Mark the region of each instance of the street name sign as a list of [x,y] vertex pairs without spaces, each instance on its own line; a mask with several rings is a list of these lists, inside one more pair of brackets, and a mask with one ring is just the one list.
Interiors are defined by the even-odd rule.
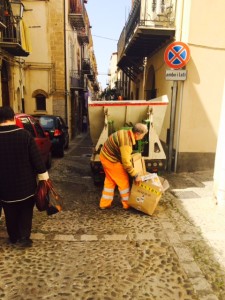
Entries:
[[187,70],[166,70],[166,80],[172,80],[170,81],[177,80],[184,80],[182,81],[186,80],[187,76]]

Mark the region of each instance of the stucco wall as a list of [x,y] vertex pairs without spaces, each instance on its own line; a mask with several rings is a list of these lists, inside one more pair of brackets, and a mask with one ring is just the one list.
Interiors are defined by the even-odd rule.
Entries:
[[179,151],[198,152],[215,152],[216,146],[220,112],[223,89],[225,62],[225,52],[216,49],[202,48],[203,47],[192,45],[194,46],[190,46],[191,54],[191,59],[187,66],[188,78],[184,85],[183,101],[180,143]]
[[52,101],[51,92],[53,88],[53,68],[51,62],[51,52],[49,46],[49,26],[48,22],[49,10],[49,2],[36,1],[34,2],[27,2],[27,0],[24,4],[27,10],[24,14],[24,21],[25,21],[29,31],[29,37],[31,45],[32,50],[29,56],[25,58],[24,79],[24,85],[25,113],[33,113],[36,111],[36,107],[35,98],[31,97],[35,90],[42,90],[46,92],[49,96],[46,100],[46,109],[47,113],[52,113]]
[[214,2],[207,0],[203,2],[200,0],[193,0],[186,3],[189,7],[185,7],[182,28],[186,28],[184,37],[189,46],[191,53],[191,57],[190,61],[187,65],[188,77],[184,84],[183,103],[182,114],[181,135],[179,147],[179,152],[215,152],[216,148],[218,130],[221,105],[223,90],[223,85],[225,74],[225,46],[224,23],[225,5],[223,0],[218,0]]
[[59,103],[63,102],[65,98],[65,83],[64,36],[64,16],[63,1],[33,1],[31,2],[26,2],[25,4],[27,11],[24,15],[24,19],[29,29],[32,48],[32,52],[25,60],[25,68],[24,72],[25,76],[25,80],[24,84],[25,88],[25,95],[24,93],[26,113],[32,113],[36,110],[35,99],[31,96],[35,90],[44,90],[49,96],[46,100],[46,113],[59,113],[65,118],[65,105],[59,105],[60,111],[57,106],[59,100]]

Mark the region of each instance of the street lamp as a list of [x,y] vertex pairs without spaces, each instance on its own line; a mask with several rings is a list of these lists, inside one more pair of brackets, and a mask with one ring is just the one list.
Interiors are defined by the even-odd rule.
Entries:
[[24,7],[23,3],[20,2],[15,0],[10,2],[13,15],[14,20],[15,18],[16,26],[16,39],[18,43],[19,40],[19,25],[21,18],[22,20],[23,15]]

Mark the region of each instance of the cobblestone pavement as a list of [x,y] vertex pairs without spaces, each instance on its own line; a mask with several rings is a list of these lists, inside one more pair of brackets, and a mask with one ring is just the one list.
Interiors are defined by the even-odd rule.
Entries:
[[[225,300],[225,276],[223,262],[224,249],[221,225],[222,221],[221,213],[211,214],[211,218],[209,223],[202,217],[215,210],[209,199],[209,195],[212,188],[212,172],[207,172],[188,174],[162,174],[169,180],[170,188],[163,196],[153,216],[149,216],[133,209],[124,212],[117,194],[114,200],[113,207],[109,210],[99,210],[98,205],[101,193],[101,187],[94,186],[89,165],[91,149],[90,139],[88,135],[81,135],[72,141],[69,149],[63,159],[54,159],[50,175],[58,190],[65,199],[64,210],[56,215],[47,216],[45,212],[38,212],[35,208],[32,234],[33,244],[32,248],[23,248],[18,245],[9,245],[5,231],[4,216],[0,222],[0,299],[5,300],[51,299],[62,300],[169,300]],[[220,224],[212,225],[216,223],[216,217],[220,219]]]

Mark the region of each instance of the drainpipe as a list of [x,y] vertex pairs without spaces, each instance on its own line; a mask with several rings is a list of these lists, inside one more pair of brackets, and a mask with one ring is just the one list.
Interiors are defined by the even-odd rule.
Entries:
[[147,61],[147,57],[144,57],[143,62],[143,66],[144,70],[143,75],[143,97],[142,97],[145,101],[146,99],[145,85],[146,83],[146,73]]
[[24,92],[23,88],[24,84],[23,79],[24,74],[23,73],[23,62],[21,62],[20,56],[18,61],[19,67],[19,72],[20,80],[19,78],[20,90],[20,102],[21,100],[20,107],[20,111],[23,113],[25,113],[25,109],[24,96]]
[[175,174],[177,171],[177,167],[178,153],[179,147],[180,135],[181,119],[182,108],[183,96],[183,89],[184,83],[182,82],[184,81],[180,82],[180,97],[179,106],[178,117],[177,134],[175,145],[175,149],[176,149],[175,153],[174,170]]
[[67,42],[66,25],[66,16],[67,18],[66,10],[66,6],[65,1],[63,1],[64,19],[64,58],[65,76],[65,108],[65,119],[67,126],[68,124],[68,99],[67,82],[67,46]]
[[[168,160],[168,164],[167,168],[168,172],[170,172],[172,171],[172,167],[173,149],[173,145],[175,126],[175,119],[176,105],[177,97],[178,83],[177,81],[173,81],[172,96],[171,103],[170,122],[170,130],[169,141]],[[177,152],[177,149],[176,150]]]
[[[183,89],[184,83],[185,82],[181,81],[179,83],[180,88],[179,107],[178,116],[177,133],[177,137],[175,143],[175,152],[174,169],[175,174],[177,171],[177,166],[178,156],[180,137],[181,118],[182,111],[183,93]],[[177,37],[181,42],[182,36],[182,25],[183,19],[184,5],[184,1],[181,1],[180,3],[181,7],[180,12],[181,10],[181,16],[179,20],[178,33]],[[179,3],[176,3],[176,7],[178,4]],[[178,11],[178,9],[175,10]]]

